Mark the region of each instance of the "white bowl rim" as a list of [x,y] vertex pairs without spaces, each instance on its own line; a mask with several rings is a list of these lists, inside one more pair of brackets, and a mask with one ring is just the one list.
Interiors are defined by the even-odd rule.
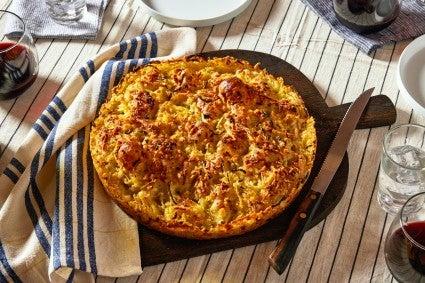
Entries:
[[197,18],[196,11],[185,6],[192,1],[204,1],[211,5],[216,2],[213,0],[175,0],[186,4],[179,8],[179,12],[185,12],[185,18],[178,18],[171,9],[167,15],[162,11],[158,11],[152,7],[151,2],[154,1],[160,1],[164,3],[170,0],[140,0],[141,7],[151,16],[164,23],[176,26],[199,27],[209,26],[221,23],[231,19],[243,12],[250,4],[252,0],[238,0],[235,6],[219,6],[215,5],[213,11],[211,11],[212,17],[208,18],[193,19]]
[[[403,78],[406,72],[406,63],[417,53],[422,50],[425,50],[425,34],[418,37],[411,42],[407,46],[403,51],[399,59],[397,70],[397,82],[399,89],[401,93],[404,98],[414,110],[416,110],[424,115],[425,115],[425,106],[418,102],[417,98],[413,97],[408,91],[404,83]],[[425,57],[423,62],[425,65]]]

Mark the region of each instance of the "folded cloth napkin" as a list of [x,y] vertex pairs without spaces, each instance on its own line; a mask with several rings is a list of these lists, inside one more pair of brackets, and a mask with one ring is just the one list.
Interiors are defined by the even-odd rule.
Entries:
[[93,168],[88,146],[90,124],[100,106],[105,100],[109,91],[125,73],[155,58],[160,59],[181,56],[194,53],[196,46],[196,31],[191,28],[175,28],[142,35],[122,42],[97,55],[86,63],[55,96],[34,125],[15,156],[0,177],[0,282],[40,282],[47,273],[52,281],[75,279],[76,274],[93,274],[116,277],[133,275],[142,273],[138,224],[120,210],[105,193]]
[[378,32],[365,35],[358,34],[341,24],[334,14],[332,0],[300,0],[313,10],[316,14],[322,18],[330,25],[333,30],[346,40],[353,44],[365,53],[369,54],[388,43],[401,41],[407,39],[416,37],[425,33],[425,4],[419,3],[423,0],[402,0],[400,16],[387,28]]
[[87,39],[95,39],[101,26],[103,16],[106,6],[107,0],[87,0],[87,10],[82,19],[70,25],[64,25],[56,23],[49,15],[46,7],[45,0],[13,0],[9,10],[19,15],[24,21],[33,37],[40,38]]

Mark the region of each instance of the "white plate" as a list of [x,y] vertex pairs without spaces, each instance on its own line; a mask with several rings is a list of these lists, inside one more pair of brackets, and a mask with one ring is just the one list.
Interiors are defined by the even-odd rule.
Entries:
[[397,76],[397,83],[402,95],[411,107],[423,115],[425,115],[425,35],[422,35],[414,40],[405,48],[400,57],[398,65]]
[[214,25],[231,19],[239,14],[249,6],[251,0],[140,0],[142,8],[149,14],[160,21],[175,26],[184,26],[197,27]]

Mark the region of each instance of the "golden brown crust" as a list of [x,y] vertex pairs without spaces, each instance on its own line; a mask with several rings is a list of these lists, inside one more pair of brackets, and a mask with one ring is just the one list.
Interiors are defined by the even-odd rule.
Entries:
[[107,101],[102,106],[91,130],[90,147],[95,168],[106,191],[126,213],[150,228],[172,235],[188,238],[203,239],[223,237],[245,233],[262,225],[282,212],[297,196],[311,171],[316,149],[316,135],[313,118],[309,116],[302,100],[295,90],[284,84],[283,79],[272,76],[258,66],[252,66],[248,62],[230,57],[206,59],[194,56],[160,62],[152,62],[129,74],[115,87]]

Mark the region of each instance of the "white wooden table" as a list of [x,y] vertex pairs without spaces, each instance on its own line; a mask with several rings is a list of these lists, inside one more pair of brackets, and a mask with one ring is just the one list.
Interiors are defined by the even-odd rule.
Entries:
[[[382,137],[389,127],[381,127],[355,131],[348,150],[350,164],[349,177],[345,193],[333,212],[323,221],[306,233],[289,268],[280,276],[268,265],[267,258],[276,245],[274,241],[158,265],[145,267],[142,275],[129,278],[117,278],[95,277],[98,282],[304,282],[389,282],[394,281],[385,264],[383,246],[387,230],[393,218],[382,211],[376,202],[377,178]],[[320,92],[329,106],[350,102],[365,88],[375,87],[374,95],[381,93],[390,97],[397,109],[397,123],[413,122],[424,124],[424,120],[407,105],[400,95],[395,80],[397,62],[408,41],[388,45],[367,56],[333,32],[327,24],[298,0],[253,0],[249,7],[238,17],[217,26],[197,28],[197,52],[225,49],[243,49],[254,50],[275,55],[294,65],[310,79]],[[137,0],[110,0],[105,13],[115,21],[104,21],[96,40],[64,40],[36,39],[36,46],[40,59],[40,73],[34,85],[24,94],[17,99],[0,102],[0,170],[4,169],[33,123],[58,90],[86,60],[113,44],[137,35],[170,27],[152,18],[141,10]],[[12,0],[3,0],[0,6],[7,9]]]

